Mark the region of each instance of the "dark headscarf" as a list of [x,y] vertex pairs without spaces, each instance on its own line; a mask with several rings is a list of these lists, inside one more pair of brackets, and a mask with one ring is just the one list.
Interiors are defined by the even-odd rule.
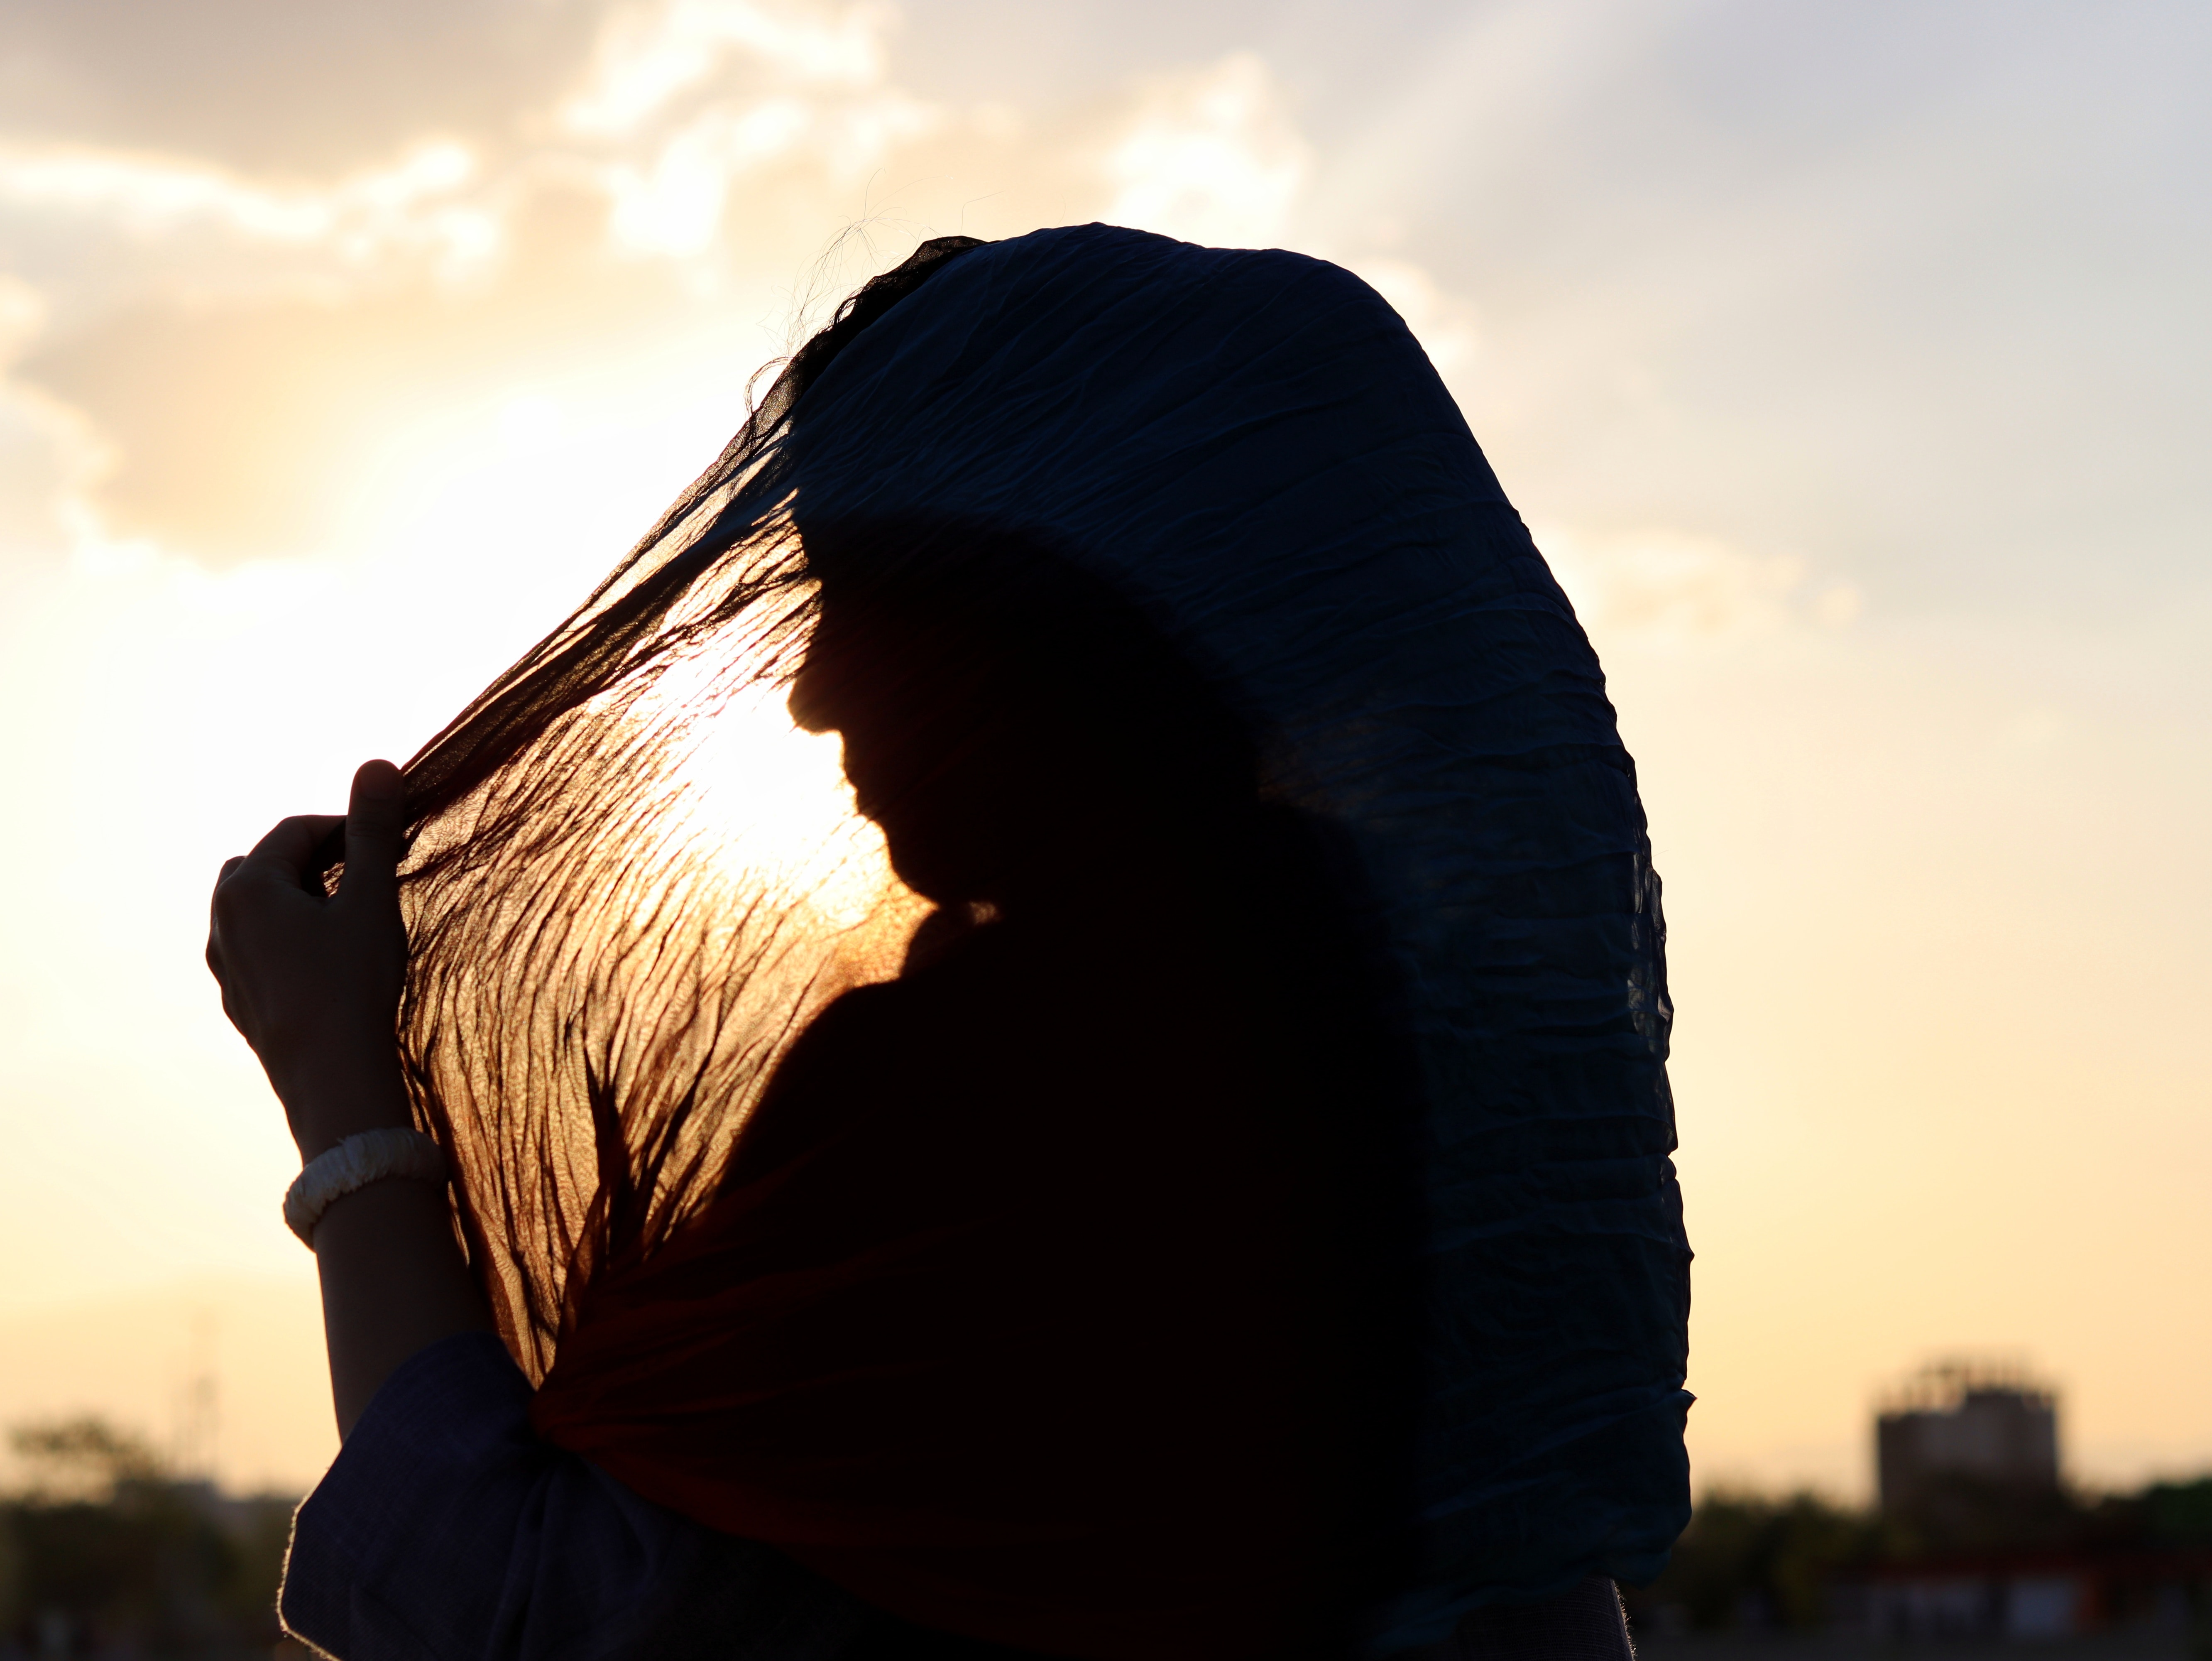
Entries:
[[[938,243],[866,292],[797,359],[746,430],[592,601],[419,758],[409,1042],[425,1114],[457,1159],[464,1226],[538,1395],[538,1427],[663,1504],[787,1551],[918,1622],[1050,1653],[1117,1658],[1290,1654],[1316,1632],[1378,1655],[1438,1637],[1471,1605],[1555,1591],[1592,1573],[1648,1580],[1688,1513],[1682,1430],[1688,1258],[1672,1168],[1662,924],[1635,782],[1589,646],[1447,393],[1401,319],[1349,273],[1285,252],[1218,252],[1096,225],[982,246]],[[1057,902],[998,905],[991,875],[920,898],[882,873],[862,827],[783,862],[734,861],[699,833],[701,717],[787,679],[818,626],[815,678],[846,664],[892,755],[953,755],[944,710],[981,710],[1042,800],[1000,860],[1065,865]]]

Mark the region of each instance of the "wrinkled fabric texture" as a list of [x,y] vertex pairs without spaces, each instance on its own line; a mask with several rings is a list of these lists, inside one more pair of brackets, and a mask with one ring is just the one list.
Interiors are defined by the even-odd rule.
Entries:
[[1277,791],[1347,830],[1361,856],[1419,1057],[1429,1297],[1423,1343],[1427,1403],[1417,1452],[1421,1578],[1377,1623],[1377,1648],[1437,1639],[1474,1603],[1559,1591],[1595,1573],[1638,1584],[1655,1577],[1689,1512],[1684,1425],[1688,1254],[1674,1171],[1662,917],[1644,817],[1595,653],[1447,392],[1400,318],[1350,273],[1289,252],[1205,250],[1133,232],[1091,227],[1029,236],[969,252],[856,340],[811,392],[798,415],[800,522],[812,500],[883,514],[915,508],[1038,525],[1115,575],[1239,697],[1269,737]]
[[[923,514],[1034,529],[1132,595],[1235,702],[1263,742],[1270,795],[1342,830],[1372,909],[1418,1095],[1423,1408],[1412,1427],[1419,1562],[1366,1628],[1376,1655],[1444,1640],[1468,1609],[1559,1594],[1595,1573],[1642,1583],[1656,1574],[1688,1512],[1683,1431],[1688,1256],[1673,1170],[1662,918],[1634,777],[1590,646],[1444,388],[1400,319],[1348,272],[1290,253],[1209,250],[1096,225],[1039,234],[963,252],[849,342],[797,405],[787,447],[793,520]],[[795,1366],[787,1322],[761,1343],[724,1342],[709,1384],[676,1353],[689,1292],[648,1276],[586,1304],[534,1409],[540,1431],[694,1516],[797,1548],[870,1595],[892,1587],[917,1619],[1037,1597],[1042,1551],[1090,1555],[1099,1585],[1139,1567],[1140,1537],[1095,1541],[1080,1488],[1062,1488],[1062,1516],[1021,1468],[1053,1453],[1018,1438],[981,1455],[1024,1501],[996,1559],[969,1514],[949,1519],[968,1555],[933,1563],[927,1518],[908,1513],[890,1538],[860,1470],[839,1465],[837,1428],[914,1384]],[[812,1491],[700,1459],[696,1441],[658,1432],[649,1402],[680,1415],[781,1413],[778,1472],[830,1479]],[[963,1273],[957,1250],[920,1260],[903,1251],[757,1286],[749,1307],[859,1287],[856,1309],[896,1298],[900,1276]],[[696,545],[726,545],[763,511],[742,489]],[[658,1342],[668,1362],[657,1381],[635,1361]],[[1161,1469],[1161,1515],[1174,1515],[1176,1472]],[[928,1387],[960,1403],[957,1377],[939,1371]]]

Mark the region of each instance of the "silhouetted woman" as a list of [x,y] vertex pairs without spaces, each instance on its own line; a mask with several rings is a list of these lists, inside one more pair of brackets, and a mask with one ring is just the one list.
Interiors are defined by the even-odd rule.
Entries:
[[[1610,1577],[1649,1578],[1687,1512],[1680,1440],[1686,1256],[1673,1182],[1661,922],[1633,779],[1587,643],[1417,344],[1356,278],[1291,254],[1210,251],[1096,225],[987,245],[946,239],[867,286],[794,359],[733,445],[587,603],[408,766],[365,766],[345,820],[287,820],[217,885],[210,959],[309,1161],[286,1209],[319,1256],[343,1451],[300,1515],[282,1604],[289,1627],[337,1656],[1188,1657],[1625,1653]],[[801,729],[837,733],[856,810],[798,831],[738,739],[774,690]]]

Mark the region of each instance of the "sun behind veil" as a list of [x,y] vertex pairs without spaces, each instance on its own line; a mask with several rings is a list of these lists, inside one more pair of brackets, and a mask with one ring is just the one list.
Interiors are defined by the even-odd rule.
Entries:
[[781,703],[811,623],[815,591],[788,512],[789,481],[778,464],[793,405],[845,340],[969,240],[944,239],[861,291],[784,369],[738,437],[579,611],[480,697],[406,767],[415,842],[402,878],[411,957],[400,1032],[417,1111],[454,1163],[459,1222],[510,1350],[535,1383],[551,1365],[570,1286],[611,1256],[648,1252],[705,1201],[741,1123],[777,1061],[813,1013],[848,987],[896,975],[907,938],[929,908],[891,874],[878,830],[854,812],[832,740],[798,732]]

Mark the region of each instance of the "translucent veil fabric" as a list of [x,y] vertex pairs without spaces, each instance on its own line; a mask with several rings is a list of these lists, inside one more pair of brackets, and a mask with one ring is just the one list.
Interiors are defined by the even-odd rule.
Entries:
[[[417,833],[405,891],[415,950],[402,1033],[422,1116],[454,1158],[461,1225],[519,1362],[541,1380],[539,1428],[667,1503],[789,1548],[915,1618],[1059,1653],[1168,1654],[1176,1646],[1135,1635],[1085,1650],[1042,1614],[991,1623],[992,1575],[1035,1580],[1041,1534],[1008,1527],[1002,1572],[973,1515],[967,1555],[936,1561],[866,1507],[809,1506],[800,1475],[761,1490],[739,1459],[696,1457],[701,1437],[757,1400],[734,1382],[702,1418],[700,1345],[673,1342],[685,1313],[725,1307],[654,1262],[693,1262],[750,1114],[809,1025],[852,989],[894,978],[928,904],[892,875],[880,837],[842,795],[833,750],[790,734],[775,714],[815,623],[836,526],[859,522],[998,526],[1035,539],[1134,609],[1218,694],[1254,740],[1263,797],[1319,826],[1340,849],[1402,1072],[1374,1090],[1411,1098],[1408,1305],[1419,1384],[1406,1424],[1411,1553],[1360,1614],[1360,1647],[1377,1656],[1441,1638],[1467,1607],[1554,1591],[1593,1572],[1648,1580],[1688,1515],[1683,1422],[1688,1255],[1673,1171],[1662,920],[1634,776],[1588,642],[1438,378],[1396,314],[1349,273],[1288,252],[1211,250],[1092,225],[980,246],[948,239],[871,287],[795,362],[743,434],[590,602],[409,767]],[[617,1354],[644,1310],[659,1322],[657,1373]],[[655,1438],[656,1389],[690,1417],[680,1445]],[[734,1380],[755,1363],[743,1343],[713,1364]]]

